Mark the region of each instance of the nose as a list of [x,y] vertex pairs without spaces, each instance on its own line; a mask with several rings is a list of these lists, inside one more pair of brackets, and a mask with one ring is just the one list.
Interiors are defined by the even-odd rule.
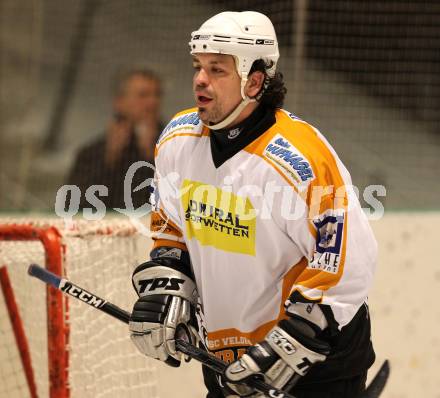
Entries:
[[198,87],[202,88],[208,86],[209,82],[208,76],[206,72],[205,72],[203,68],[200,68],[202,69],[198,70],[194,77],[194,83],[196,88]]

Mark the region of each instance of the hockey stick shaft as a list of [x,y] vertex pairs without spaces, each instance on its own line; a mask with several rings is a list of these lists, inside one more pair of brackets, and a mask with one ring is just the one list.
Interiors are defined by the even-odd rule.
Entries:
[[[127,324],[129,323],[130,313],[74,284],[69,280],[60,277],[35,264],[31,264],[28,270],[29,275],[33,276],[71,296]],[[193,345],[183,340],[176,339],[176,348],[186,355],[208,367],[218,373],[223,374],[227,364],[208,352]],[[390,366],[388,361],[385,361],[378,372],[373,379],[368,387],[362,395],[362,398],[378,398],[382,392],[387,382],[390,372]],[[294,396],[281,390],[276,389],[259,379],[249,379],[246,384],[274,398],[295,398]]]
[[[129,323],[130,313],[124,310],[102,298],[86,290],[66,279],[60,277],[36,264],[31,264],[28,269],[28,274],[60,290],[64,293],[73,297],[127,324]],[[176,348],[183,353],[196,360],[218,373],[222,374],[228,365],[213,355],[183,340],[176,339]],[[277,398],[295,398],[293,395],[273,387],[261,380],[254,378],[246,381],[246,384],[262,392],[270,397]]]
[[28,274],[50,285],[66,294],[76,298],[93,307],[100,310],[117,319],[128,324],[130,316],[130,313],[109,302],[106,300],[101,298],[74,284],[68,280],[60,277],[36,264],[31,264],[28,269]]

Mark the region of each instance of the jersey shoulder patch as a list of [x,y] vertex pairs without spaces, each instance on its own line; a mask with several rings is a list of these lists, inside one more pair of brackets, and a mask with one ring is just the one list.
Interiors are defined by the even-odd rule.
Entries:
[[277,110],[276,115],[276,123],[271,127],[269,136],[265,143],[263,156],[272,161],[278,172],[284,176],[299,191],[303,191],[311,184],[322,187],[329,186],[340,187],[345,183],[338,165],[339,158],[325,138],[315,127],[292,114],[283,110]]
[[183,135],[191,135],[200,136],[202,135],[203,125],[199,117],[197,112],[197,108],[191,108],[178,113],[172,118],[172,119],[166,126],[159,137],[156,146],[157,149],[165,142],[175,137]]
[[265,146],[261,155],[280,172],[286,179],[300,190],[304,190],[314,178],[313,170],[307,158],[296,146],[281,133],[276,133]]
[[[279,110],[276,114],[276,122],[268,132],[268,139],[264,139],[264,143],[258,150],[259,154],[270,164],[292,185],[300,191],[306,189],[310,183],[316,177],[310,159],[311,157],[307,147],[303,145],[303,139],[297,135],[297,130],[303,128],[302,124],[307,124],[292,114],[284,110]],[[317,135],[309,126],[313,136]]]

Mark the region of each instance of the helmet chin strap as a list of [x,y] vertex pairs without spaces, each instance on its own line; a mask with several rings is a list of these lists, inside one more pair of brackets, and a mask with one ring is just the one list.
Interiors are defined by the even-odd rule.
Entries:
[[227,126],[233,122],[240,114],[243,110],[249,103],[256,102],[256,99],[251,98],[245,95],[244,91],[247,81],[247,77],[245,73],[242,73],[241,82],[241,92],[242,100],[232,112],[224,119],[220,122],[212,125],[203,123],[208,127],[213,130],[218,130],[223,128]]

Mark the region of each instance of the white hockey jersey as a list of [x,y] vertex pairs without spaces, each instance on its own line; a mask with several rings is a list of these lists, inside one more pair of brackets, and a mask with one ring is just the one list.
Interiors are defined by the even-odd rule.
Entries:
[[284,304],[289,296],[305,301],[313,301],[329,305],[340,328],[348,324],[367,297],[376,262],[377,246],[368,222],[351,187],[351,177],[331,146],[315,128],[284,110],[275,111],[276,123],[246,147],[216,168],[212,159],[209,131],[201,122],[195,108],[178,113],[166,127],[158,141],[156,149],[156,207],[153,213],[151,227],[155,233],[155,247],[172,246],[187,250],[190,256],[204,315],[203,325],[206,330],[206,346],[226,362],[234,360],[231,348],[247,346],[262,340],[273,325],[284,317]]

